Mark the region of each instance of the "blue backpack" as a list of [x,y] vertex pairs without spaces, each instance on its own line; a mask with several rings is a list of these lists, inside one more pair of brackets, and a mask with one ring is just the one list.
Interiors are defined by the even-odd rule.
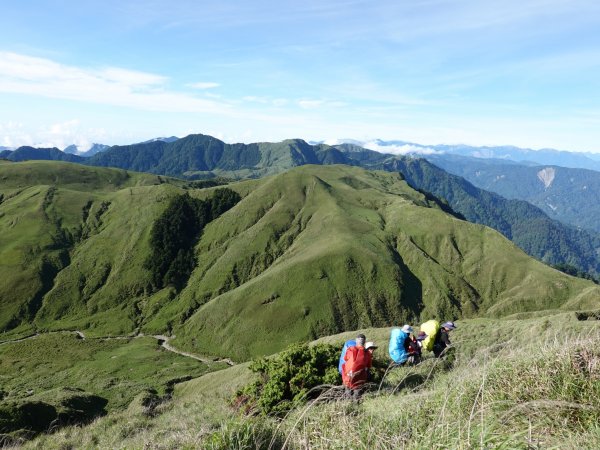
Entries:
[[391,333],[389,345],[389,353],[390,357],[395,363],[399,364],[403,363],[407,360],[409,355],[405,347],[405,343],[409,336],[409,335],[401,330],[402,329],[394,328]]
[[338,370],[341,375],[342,373],[342,367],[345,362],[344,358],[348,348],[356,346],[356,341],[354,339],[346,341],[343,347],[339,361]]

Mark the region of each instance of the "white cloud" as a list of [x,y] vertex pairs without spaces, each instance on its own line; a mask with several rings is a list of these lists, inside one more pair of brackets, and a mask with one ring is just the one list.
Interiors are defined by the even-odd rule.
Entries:
[[215,82],[195,82],[197,83],[193,83],[186,85],[192,88],[204,90],[206,89],[210,89],[215,88],[220,86],[220,84]]
[[5,147],[14,148],[24,145],[33,145],[33,139],[31,135],[25,131],[23,123],[13,121],[9,121],[5,123],[0,123],[0,135],[2,135],[0,145]]
[[382,153],[401,155],[410,154],[437,154],[442,153],[432,148],[424,146],[404,143],[400,144],[390,143],[379,140],[375,140],[363,141],[352,139],[333,138],[322,141],[328,145],[337,145],[347,143],[357,145],[364,148]]
[[112,67],[114,68],[108,68],[101,71],[99,75],[106,80],[126,85],[132,87],[142,87],[159,85],[164,84],[168,78],[153,74]]
[[117,68],[111,68],[98,70],[81,68],[60,64],[50,60],[7,52],[0,52],[0,92],[16,93],[88,102],[133,108],[150,111],[173,112],[203,112],[218,113],[227,115],[231,114],[231,108],[222,102],[218,102],[175,91],[165,89],[167,78],[153,74]]
[[441,153],[433,148],[410,144],[403,144],[399,145],[391,144],[384,144],[379,141],[372,141],[362,144],[365,148],[383,153],[387,153],[400,155],[411,154],[434,154]]
[[49,127],[50,134],[64,136],[62,135],[71,134],[79,127],[80,123],[79,119],[75,119],[64,122],[53,124]]
[[299,106],[304,109],[314,109],[324,105],[325,102],[322,100],[300,100],[298,103]]
[[61,122],[43,125],[41,125],[35,129],[20,122],[10,121],[4,123],[0,123],[0,146],[14,148],[25,146],[41,147],[45,148],[56,147],[62,150],[69,145],[75,144],[81,152],[88,150],[94,143],[107,143],[111,137],[105,129],[101,128],[91,128],[83,127],[79,119],[72,119]]

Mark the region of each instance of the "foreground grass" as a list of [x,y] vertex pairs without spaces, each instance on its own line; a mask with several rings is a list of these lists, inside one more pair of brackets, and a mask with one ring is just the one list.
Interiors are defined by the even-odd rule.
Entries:
[[[150,412],[136,398],[126,411],[107,416],[86,427],[71,427],[28,443],[26,448],[86,448],[90,447],[175,449],[182,448],[456,448],[598,448],[600,444],[600,328],[597,321],[580,322],[567,313],[549,317],[524,320],[464,320],[453,336],[456,348],[453,362],[428,359],[418,367],[394,369],[358,405],[341,399],[333,388],[328,402],[309,403],[280,420],[269,417],[242,418],[228,405],[233,393],[253,378],[245,364],[207,375],[176,386],[173,399]],[[368,329],[367,335],[384,345],[389,335],[389,329]],[[347,335],[327,337],[331,342],[341,342]]]

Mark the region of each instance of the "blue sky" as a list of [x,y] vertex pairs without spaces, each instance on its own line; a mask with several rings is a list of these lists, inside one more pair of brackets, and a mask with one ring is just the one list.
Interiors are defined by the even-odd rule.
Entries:
[[338,138],[407,140],[423,144],[462,143],[477,145],[516,145],[535,148],[550,147],[568,150],[600,152],[600,2],[577,0],[488,0],[302,1],[76,1],[34,1],[3,3],[0,16],[0,146],[88,144],[92,142],[123,144],[164,136],[206,133],[231,142],[275,141],[295,137],[313,141]]

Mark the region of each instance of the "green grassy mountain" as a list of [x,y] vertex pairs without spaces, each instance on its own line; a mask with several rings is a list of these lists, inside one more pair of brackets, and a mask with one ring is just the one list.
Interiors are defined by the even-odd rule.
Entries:
[[[106,226],[110,206],[130,197],[129,205],[133,208],[144,205],[134,201],[151,198],[135,194],[163,181],[161,177],[142,174],[132,174],[122,170],[90,168],[75,164],[32,161],[24,163],[0,163],[0,227],[2,231],[0,238],[0,329],[29,332],[46,296],[53,287],[58,274],[75,260],[90,237]],[[105,247],[91,249],[89,256],[96,277],[74,280],[80,288],[80,296],[86,298],[103,284],[104,257],[93,260],[95,253],[108,254],[122,252],[126,248],[112,248],[109,242]],[[68,300],[65,310],[73,311],[77,309],[77,297]],[[117,216],[113,224],[121,227],[120,234],[128,232]],[[131,221],[131,229],[136,227],[133,209],[126,219]]]
[[28,146],[24,146],[12,151],[4,151],[0,153],[0,158],[6,159],[15,162],[33,160],[45,160],[58,161],[77,162],[81,163],[85,161],[85,158],[72,154],[66,153],[56,148],[36,148]]
[[[447,200],[452,208],[471,221],[489,226],[501,232],[532,256],[549,264],[572,267],[577,271],[597,276],[600,272],[600,235],[596,232],[577,229],[551,219],[540,209],[523,201],[505,199],[474,186],[458,176],[452,176],[425,160],[380,153],[349,144],[335,146],[321,145],[310,145],[300,139],[288,140],[278,143],[228,144],[209,136],[201,135],[191,135],[181,139],[167,141],[157,140],[126,146],[115,146],[90,158],[80,158],[76,161],[93,165],[111,167],[184,177],[193,179],[219,176],[233,179],[254,178],[282,172],[296,166],[308,164],[344,164],[379,170],[408,171],[405,175],[413,187],[431,192]],[[560,209],[573,211],[573,207],[564,205],[570,196],[560,194]],[[590,199],[586,196],[580,196],[572,203],[581,206]],[[43,158],[34,152],[24,152],[22,157]],[[55,155],[44,159],[61,159]]]
[[[306,165],[275,176],[229,184],[242,198],[235,206],[207,224],[193,249],[196,262],[184,286],[157,289],[145,262],[152,253],[150,242],[153,226],[175,198],[186,192],[182,183],[167,178],[124,171],[53,162],[0,163],[0,275],[3,281],[0,293],[0,325],[4,339],[41,330],[81,329],[89,336],[174,333],[174,345],[199,353],[233,357],[236,361],[277,351],[288,344],[359,327],[386,326],[421,317],[496,316],[558,308],[571,309],[596,307],[600,288],[587,281],[569,277],[532,259],[494,230],[462,220],[444,211],[436,200],[411,188],[399,173],[368,171],[356,167]],[[210,199],[220,187],[187,191],[193,198]]]
[[529,254],[549,264],[558,264],[565,263],[596,275],[600,274],[600,259],[597,254],[600,247],[600,235],[592,231],[579,229],[549,218],[542,210],[523,200],[509,200],[497,194],[477,188],[464,179],[449,173],[423,160],[413,160],[406,158],[384,163],[385,170],[397,170],[404,174],[410,184],[446,200],[451,207],[472,222],[484,224],[498,230]]
[[301,140],[294,139],[276,143],[227,144],[210,136],[198,134],[185,137],[172,142],[156,141],[125,146],[115,146],[90,158],[86,163],[94,166],[115,167],[138,171],[190,178],[208,178],[217,175],[235,178],[254,178],[280,172],[299,165],[322,163],[325,156],[320,153],[328,146],[312,146]]
[[[505,199],[465,182],[460,176],[453,176],[422,159],[380,153],[349,144],[344,144],[333,147],[325,145],[310,145],[299,139],[283,141],[279,143],[227,144],[210,136],[191,135],[170,143],[158,141],[121,147],[114,147],[88,160],[89,164],[114,167],[176,176],[193,177],[223,176],[233,178],[259,177],[284,171],[296,166],[307,164],[345,164],[372,169],[402,172],[413,187],[427,191],[447,200],[452,208],[471,221],[489,226],[501,232],[529,254],[549,264],[568,264],[584,272],[600,274],[600,259],[597,252],[600,247],[600,234],[566,226],[559,221],[550,219],[545,212],[522,201]],[[579,196],[575,203],[588,201],[589,196]]]

